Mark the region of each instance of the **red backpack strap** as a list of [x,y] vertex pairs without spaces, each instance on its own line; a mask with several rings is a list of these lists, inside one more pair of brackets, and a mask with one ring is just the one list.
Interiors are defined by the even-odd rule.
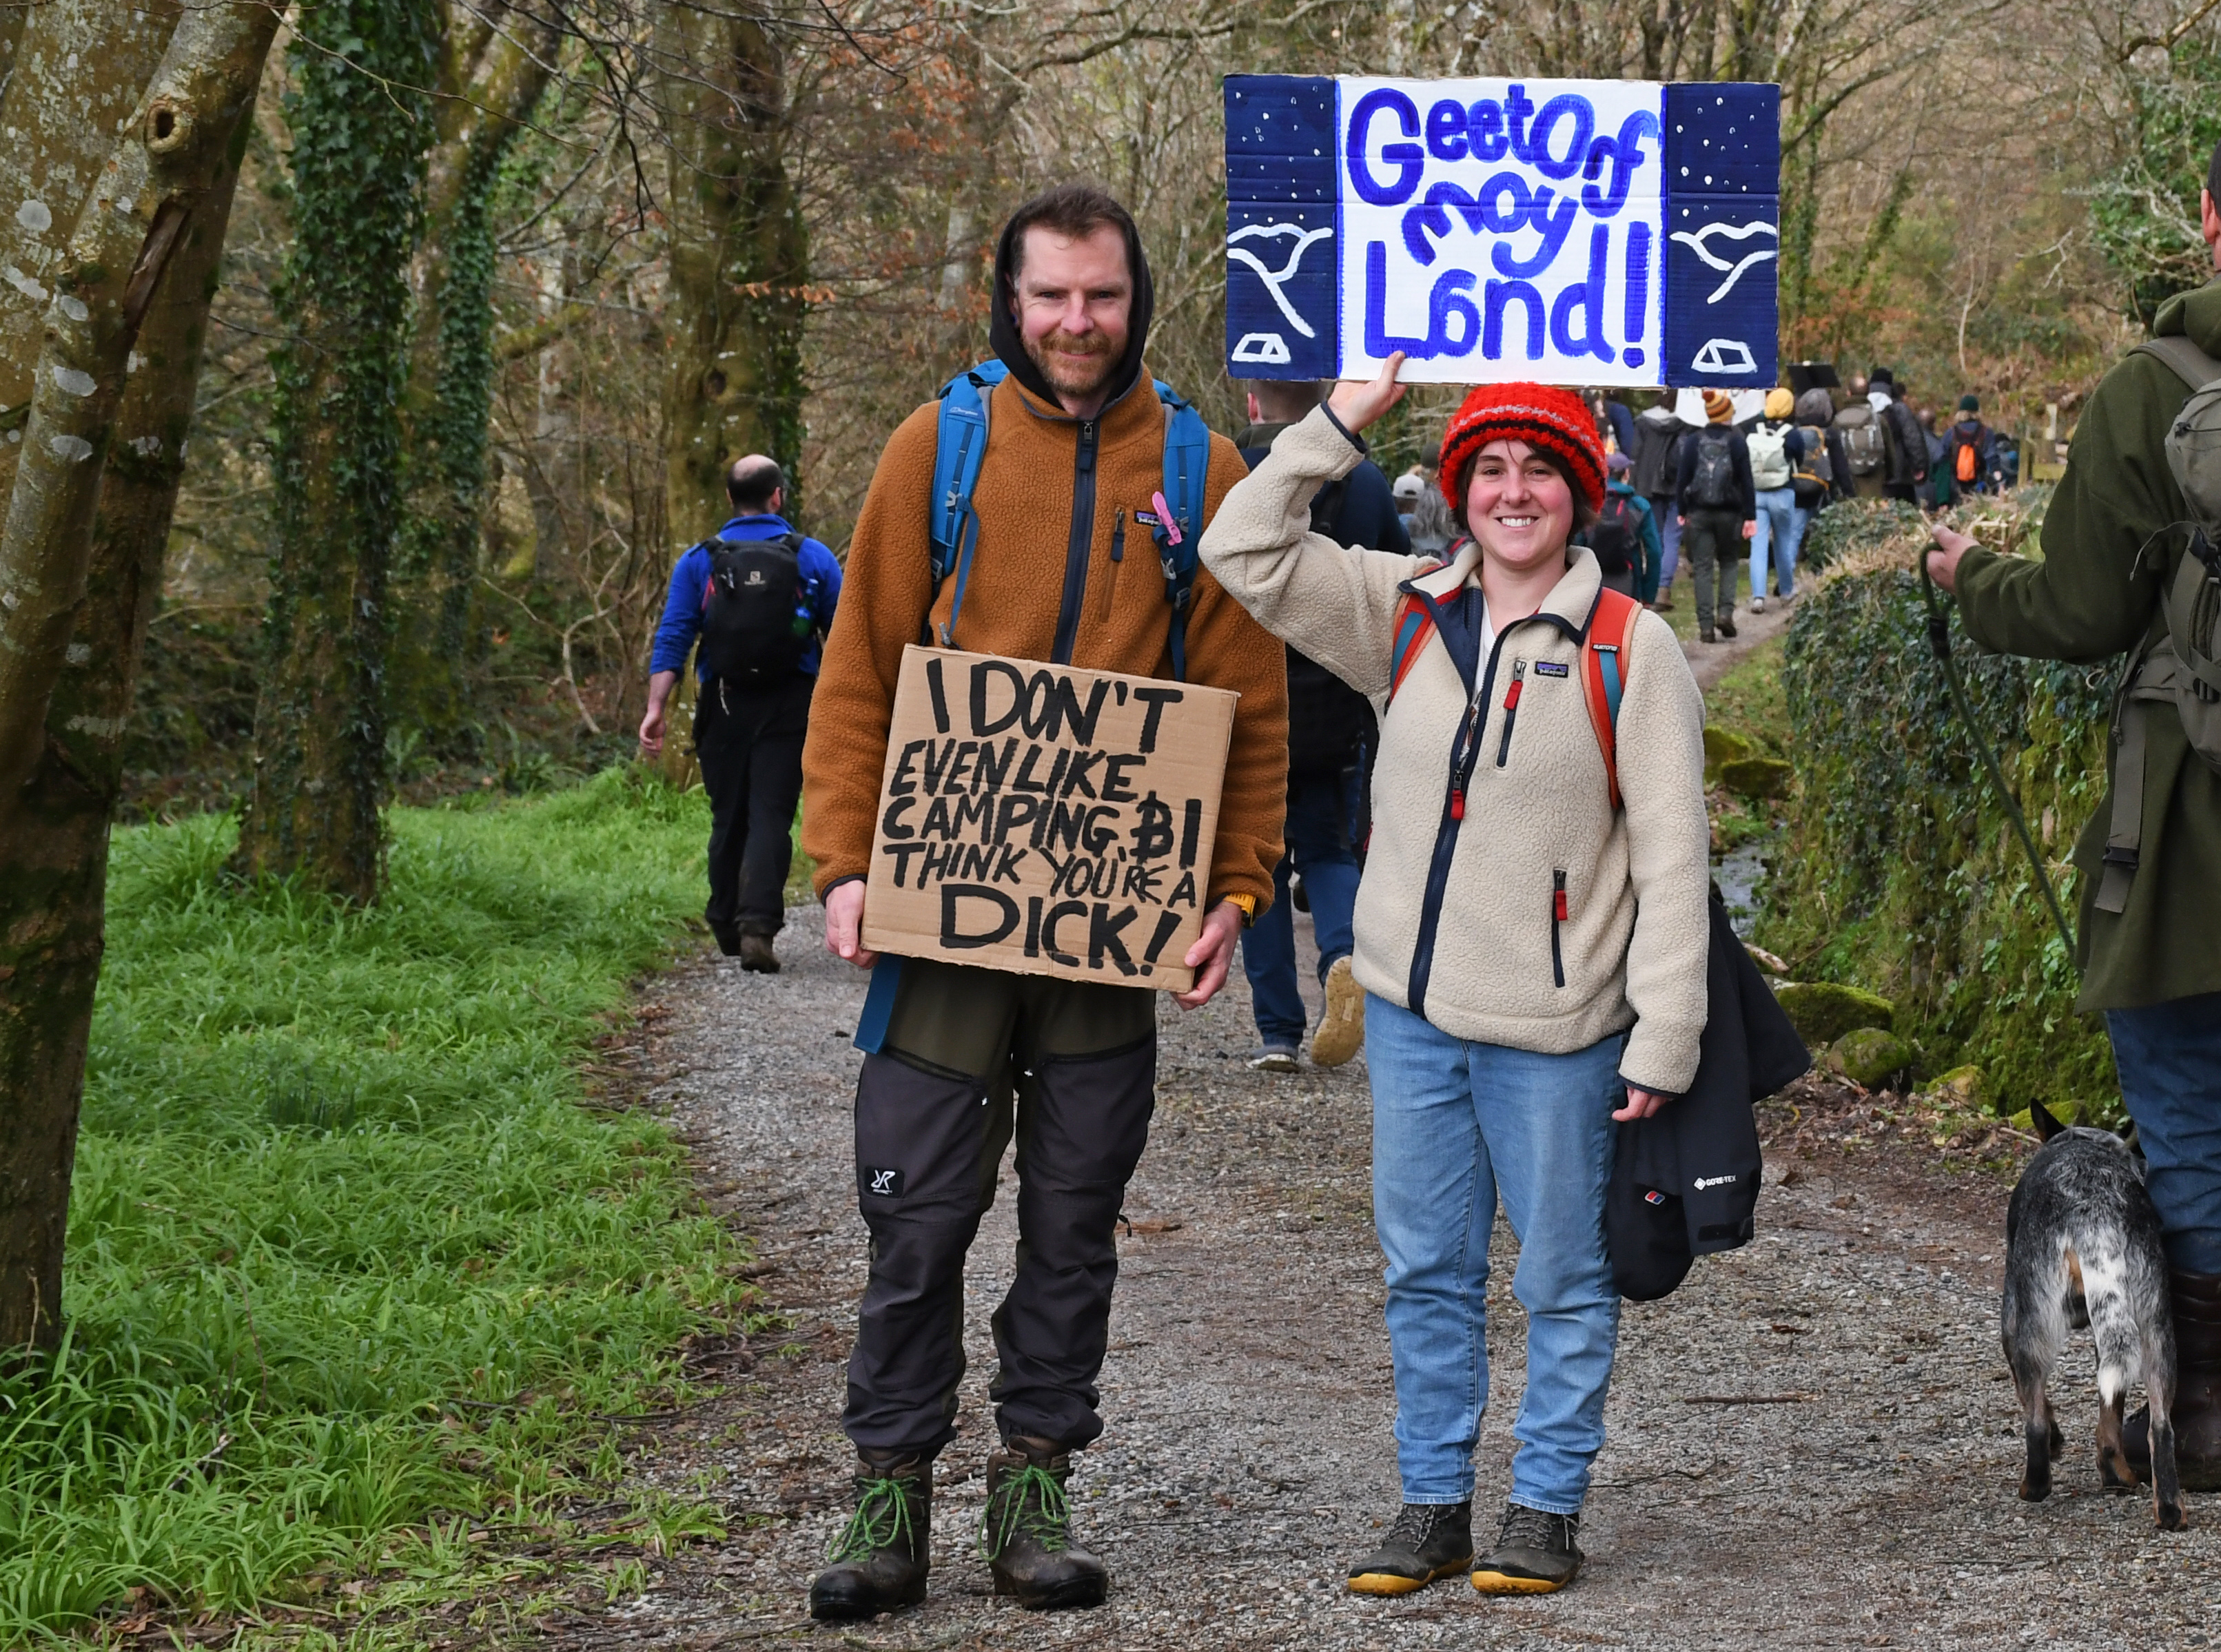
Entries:
[[1617,769],[1616,726],[1628,676],[1632,637],[1642,605],[1618,590],[1601,589],[1589,622],[1582,652],[1582,674],[1585,695],[1605,769],[1611,806],[1616,810],[1622,806]]

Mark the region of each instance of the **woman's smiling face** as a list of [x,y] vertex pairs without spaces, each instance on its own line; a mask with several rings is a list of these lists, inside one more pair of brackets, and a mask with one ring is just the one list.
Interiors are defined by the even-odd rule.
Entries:
[[1486,556],[1511,571],[1527,572],[1555,558],[1561,562],[1574,522],[1574,500],[1571,484],[1558,466],[1535,447],[1517,439],[1504,439],[1483,446],[1473,462],[1466,484],[1465,514],[1467,529]]

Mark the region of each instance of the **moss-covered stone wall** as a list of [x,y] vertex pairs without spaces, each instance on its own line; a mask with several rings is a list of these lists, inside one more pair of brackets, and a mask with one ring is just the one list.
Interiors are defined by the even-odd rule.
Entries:
[[[1924,535],[1892,510],[1849,504],[1830,511],[1835,566],[1799,605],[1787,637],[1783,672],[1796,779],[1786,803],[1788,832],[1770,867],[1757,939],[1790,961],[1800,979],[1842,982],[1885,994],[1897,1004],[1896,1032],[1914,1041],[1927,1076],[1970,1062],[1983,1069],[1985,1095],[2008,1115],[2036,1100],[2110,1117],[2118,1097],[2101,1022],[2074,1013],[2077,974],[1930,650],[1915,558]],[[2072,920],[2079,891],[2067,855],[2104,791],[2103,750],[2116,661],[2093,667],[2016,659],[1981,652],[1953,619],[1954,652],[1985,737],[1997,751]],[[2021,542],[2038,502],[2024,501],[2009,513],[1993,508],[1986,539]]]

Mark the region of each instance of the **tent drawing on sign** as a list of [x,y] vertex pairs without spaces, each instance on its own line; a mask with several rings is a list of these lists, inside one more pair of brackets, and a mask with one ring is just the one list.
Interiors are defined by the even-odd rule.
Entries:
[[1762,386],[1775,379],[1779,225],[1779,88],[1771,85],[1580,80],[1237,76],[1226,79],[1228,366],[1243,376],[1291,378],[1368,377],[1392,352],[1403,352],[1409,381],[1452,383],[1526,378],[1586,385]]

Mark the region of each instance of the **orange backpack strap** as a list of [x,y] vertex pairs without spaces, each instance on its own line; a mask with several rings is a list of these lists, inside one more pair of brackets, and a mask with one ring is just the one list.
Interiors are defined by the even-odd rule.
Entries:
[[[1432,616],[1426,605],[1407,589],[1402,597],[1396,613],[1392,655],[1392,678],[1387,697],[1391,701],[1435,628]],[[1447,564],[1430,558],[1423,559],[1414,578],[1423,578]]]
[[1408,593],[1401,600],[1396,618],[1388,700],[1392,701],[1435,628],[1432,618],[1425,605]]
[[1627,678],[1633,633],[1642,608],[1640,603],[1623,593],[1608,589],[1601,590],[1590,620],[1583,648],[1582,673],[1586,697],[1605,769],[1611,804],[1616,811],[1622,802],[1617,772],[1616,726]]

